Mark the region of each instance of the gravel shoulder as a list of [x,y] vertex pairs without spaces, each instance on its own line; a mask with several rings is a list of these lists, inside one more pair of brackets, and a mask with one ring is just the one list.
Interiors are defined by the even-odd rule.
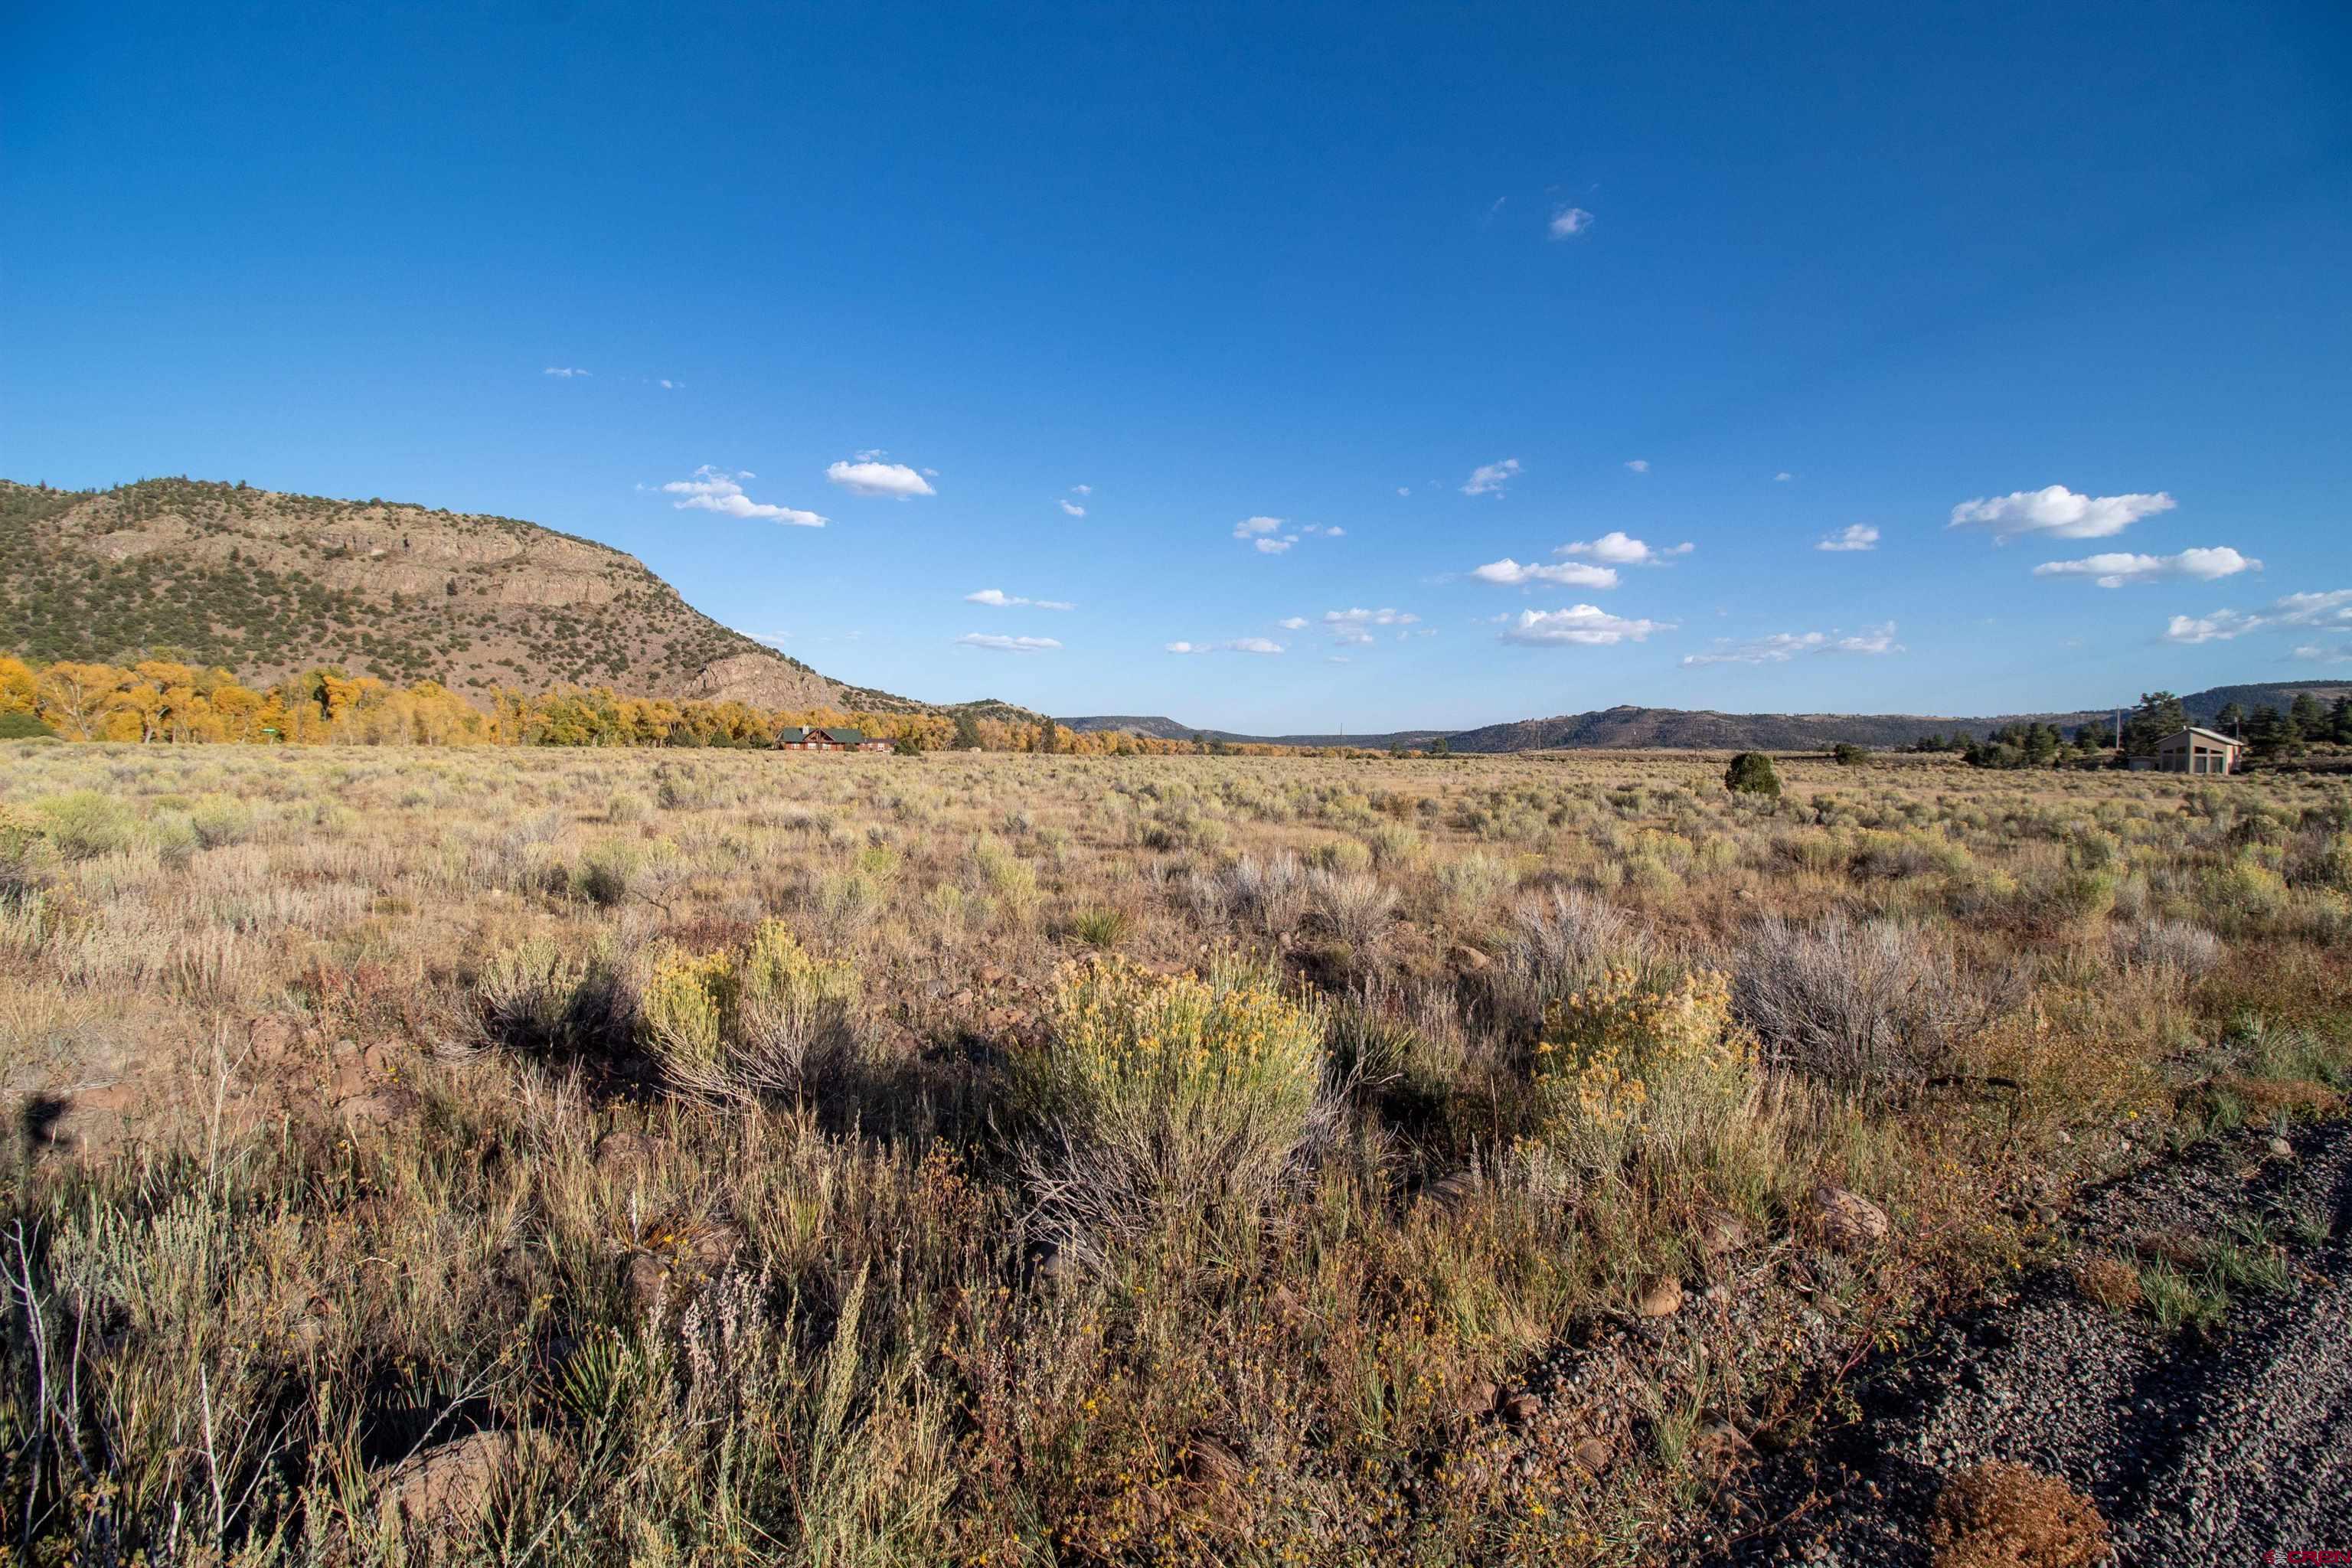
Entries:
[[1804,1561],[1856,1568],[1928,1563],[1925,1522],[1946,1476],[1978,1462],[2008,1458],[2063,1478],[2095,1500],[2110,1523],[2123,1564],[2259,1564],[2267,1552],[2352,1550],[2352,1122],[2336,1120],[2274,1146],[2268,1131],[2222,1140],[2091,1194],[2071,1222],[2088,1252],[2158,1260],[2175,1254],[2182,1275],[2199,1279],[2216,1242],[2263,1265],[2267,1279],[2239,1282],[2213,1327],[2161,1328],[2147,1307],[2121,1312],[2086,1300],[2065,1269],[2048,1269],[1861,1371],[1852,1387],[1857,1405],[1846,1425],[1753,1472],[1739,1490],[1768,1524],[1706,1561],[1746,1563]]

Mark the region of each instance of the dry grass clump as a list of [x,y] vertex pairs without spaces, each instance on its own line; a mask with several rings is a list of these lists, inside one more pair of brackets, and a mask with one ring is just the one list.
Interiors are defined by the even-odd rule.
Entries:
[[1936,1568],[2096,1568],[2109,1560],[2112,1538],[2095,1505],[2063,1481],[2013,1462],[1995,1461],[1961,1470],[1950,1478],[1938,1496],[1929,1531]]
[[2138,1271],[2122,1259],[2104,1256],[2079,1261],[2071,1271],[2076,1290],[2085,1299],[2110,1310],[2124,1312],[2136,1309],[2144,1298]]

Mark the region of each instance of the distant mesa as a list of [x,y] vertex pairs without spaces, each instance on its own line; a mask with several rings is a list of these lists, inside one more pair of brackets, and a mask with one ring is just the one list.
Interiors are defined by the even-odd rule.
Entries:
[[[1980,735],[2010,723],[2042,722],[2068,729],[2108,721],[2114,709],[1976,716],[1790,713],[1738,714],[1621,705],[1601,710],[1462,729],[1431,729],[1355,734],[1248,734],[1182,724],[1165,717],[1103,716],[1061,718],[1058,722],[1077,732],[1114,731],[1180,741],[1199,736],[1228,743],[1423,749],[1442,735],[1455,753],[1499,753],[1549,750],[1672,750],[1798,752],[1824,750],[1841,742],[1882,749],[1907,745],[1924,734],[1963,731]],[[2265,704],[2284,709],[2296,693],[2308,690],[2325,701],[2352,690],[2352,682],[2305,681],[2223,686],[2182,698],[2192,722],[2210,725],[2232,701],[2250,710]],[[2136,692],[2116,704],[2127,710],[2137,703]]]

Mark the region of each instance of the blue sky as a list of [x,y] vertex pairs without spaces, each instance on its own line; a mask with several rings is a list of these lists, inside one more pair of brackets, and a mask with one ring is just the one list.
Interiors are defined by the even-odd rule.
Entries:
[[708,612],[841,678],[940,700],[994,694],[1060,713],[1138,712],[1254,731],[1461,725],[1612,705],[1963,713],[2106,703],[2151,687],[2352,674],[2352,20],[2339,5],[614,8],[557,2],[458,19],[436,7],[26,7],[0,25],[0,475],[86,487],[168,472],[522,516],[631,550]]

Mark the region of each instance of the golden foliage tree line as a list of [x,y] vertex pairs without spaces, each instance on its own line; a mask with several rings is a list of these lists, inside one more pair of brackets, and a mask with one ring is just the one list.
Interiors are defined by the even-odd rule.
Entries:
[[[488,710],[435,681],[404,686],[331,668],[314,669],[257,690],[228,671],[158,657],[122,666],[67,660],[41,666],[0,655],[0,714],[30,714],[66,740],[152,743],[212,743],[769,747],[790,726],[852,728],[920,750],[963,748],[1081,755],[1189,753],[1204,749],[1199,742],[1108,733],[1079,733],[1056,723],[958,717],[943,712],[877,713],[836,709],[765,710],[735,701],[679,700],[620,695],[608,688],[568,688],[535,694],[503,688],[489,695]],[[1276,747],[1234,744],[1222,749],[1238,752],[1274,752]]]

